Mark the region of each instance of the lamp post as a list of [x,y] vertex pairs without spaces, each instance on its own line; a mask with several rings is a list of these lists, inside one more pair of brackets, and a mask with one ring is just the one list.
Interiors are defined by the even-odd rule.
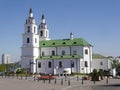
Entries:
[[55,74],[54,71],[54,59],[52,59],[53,65],[53,74]]
[[72,67],[74,67],[74,63],[71,59],[71,75],[72,73]]

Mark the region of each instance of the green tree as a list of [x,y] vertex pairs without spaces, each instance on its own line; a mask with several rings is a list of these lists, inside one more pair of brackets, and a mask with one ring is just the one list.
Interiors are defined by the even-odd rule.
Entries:
[[112,68],[112,69],[116,69],[116,72],[119,76],[120,74],[120,63],[118,59],[117,61],[116,57],[112,62],[111,64]]
[[118,67],[119,65],[119,61],[115,59],[114,59],[111,64],[111,65],[113,69]]

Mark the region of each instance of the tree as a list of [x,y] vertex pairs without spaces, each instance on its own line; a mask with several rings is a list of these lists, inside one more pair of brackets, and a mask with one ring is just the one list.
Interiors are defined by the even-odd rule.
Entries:
[[115,59],[114,59],[111,64],[112,68],[113,69],[118,67],[119,65],[119,61]]
[[105,74],[103,69],[99,69],[98,73],[101,78],[102,80],[103,78],[103,77]]
[[98,69],[93,69],[93,72],[90,74],[92,78],[92,81],[98,81],[99,79],[99,74],[97,70]]
[[119,76],[120,74],[120,63],[118,59],[117,61],[116,57],[112,62],[111,64],[113,71],[113,76],[116,76],[116,72]]

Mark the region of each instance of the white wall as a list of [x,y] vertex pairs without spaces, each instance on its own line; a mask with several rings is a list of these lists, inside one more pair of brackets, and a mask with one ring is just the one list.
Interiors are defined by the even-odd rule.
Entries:
[[74,51],[77,51],[77,54],[81,56],[83,56],[83,46],[72,46],[71,49],[71,53],[72,55]]
[[[110,64],[109,59],[93,59],[92,64],[92,68],[95,69],[99,70],[100,69],[106,70],[110,69],[110,65],[109,67]],[[102,62],[102,66],[101,64]]]
[[[81,61],[77,60],[77,63],[75,59],[63,59],[61,60],[38,60],[37,63],[40,62],[41,62],[41,68],[38,68],[38,64],[37,67],[37,72],[40,73],[44,73],[48,74],[52,73],[57,74],[59,73],[62,74],[64,70],[68,70],[68,74],[71,74],[71,70],[72,68],[72,72],[80,72],[80,62]],[[50,68],[48,67],[48,63],[49,61],[52,62],[52,67]],[[74,62],[74,67],[71,68],[71,61]],[[62,61],[62,66],[60,69],[59,65],[59,62]]]
[[[45,56],[53,55],[50,53],[54,50],[56,54],[57,52],[57,55],[62,55],[62,51],[64,50],[65,51],[65,55],[70,55],[70,47],[68,46],[63,46],[59,47],[45,47],[41,48],[41,52],[45,52]],[[71,49],[71,53],[73,56],[73,52],[76,51],[77,51],[77,54],[81,56],[83,55],[83,47],[81,46],[72,46]]]
[[[76,46],[68,47],[70,46],[63,46],[59,47],[45,47],[41,49],[41,52],[45,52],[45,56],[49,56],[53,54],[50,52],[55,51],[56,54],[57,52],[57,55],[62,55],[62,51],[64,50],[65,51],[65,55],[71,55],[69,54],[73,55],[74,53],[75,50],[78,56],[79,55],[84,59],[82,59],[79,61],[80,60],[76,61],[81,65],[77,66],[78,68],[78,70],[75,69],[77,68],[74,68],[74,71],[76,71],[83,73],[90,73],[92,70],[91,66],[92,58],[92,48],[90,47]],[[85,61],[87,61],[87,63],[88,67],[85,67]],[[85,50],[88,50],[88,54],[85,54]],[[70,63],[65,60],[67,62],[67,64],[65,64],[66,66],[68,63]],[[55,60],[58,61],[60,60]]]

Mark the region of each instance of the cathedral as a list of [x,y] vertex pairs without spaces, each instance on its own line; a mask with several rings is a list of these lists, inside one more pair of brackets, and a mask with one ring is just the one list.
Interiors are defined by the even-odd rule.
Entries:
[[74,38],[74,36],[71,32],[69,38],[65,39],[57,39],[53,40],[49,38],[49,32],[44,15],[42,13],[41,21],[39,25],[37,25],[33,15],[32,9],[30,7],[29,15],[24,25],[24,33],[22,34],[23,40],[21,50],[21,67],[26,69],[28,71],[34,73],[54,74],[63,74],[65,71],[67,74],[76,73],[84,73],[88,74],[88,73],[92,72],[92,65],[91,67],[92,59],[92,45],[82,38]]

